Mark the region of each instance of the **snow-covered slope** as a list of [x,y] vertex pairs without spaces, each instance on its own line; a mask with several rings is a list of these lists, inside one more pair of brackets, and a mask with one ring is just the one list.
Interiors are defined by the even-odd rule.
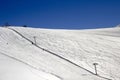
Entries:
[[[7,80],[8,78],[6,77],[12,77],[8,80],[61,80],[106,80],[110,79],[115,80],[120,80],[120,68],[119,70],[120,64],[120,48],[119,50],[120,44],[120,28],[109,28],[103,29],[83,30],[67,30],[47,29],[23,28],[24,27],[22,27],[11,27],[7,28],[0,28],[0,60],[0,64],[4,66],[6,66],[8,62],[8,66],[4,68],[0,66],[0,70],[2,70],[0,77],[1,78],[2,76],[2,80]],[[98,75],[95,75],[95,73],[93,63],[98,63],[97,68],[98,72]],[[17,71],[9,70],[12,67],[14,67],[16,70]],[[16,76],[17,75],[19,79],[17,79],[13,77],[12,76]],[[3,57],[4,54],[5,59],[2,59],[1,56]],[[10,73],[15,73],[12,75],[10,75]],[[14,60],[9,60],[11,58]],[[29,69],[25,71],[24,69]],[[24,74],[25,75],[20,75],[20,74]],[[36,40],[36,45],[35,43]]]

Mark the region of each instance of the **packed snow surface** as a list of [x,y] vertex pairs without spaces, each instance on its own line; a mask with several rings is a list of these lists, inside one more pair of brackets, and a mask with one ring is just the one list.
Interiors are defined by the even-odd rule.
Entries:
[[[120,80],[120,29],[119,27],[98,29],[84,30],[68,30],[52,29],[30,28],[19,27],[15,27],[9,26],[11,27],[4,28],[0,27],[0,66],[0,80],[106,80],[110,79],[115,80]],[[95,71],[93,63],[98,63],[97,67],[97,71],[98,75],[95,75]]]

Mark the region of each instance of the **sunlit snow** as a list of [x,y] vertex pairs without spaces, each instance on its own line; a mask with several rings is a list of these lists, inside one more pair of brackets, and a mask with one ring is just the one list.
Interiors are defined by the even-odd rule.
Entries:
[[[119,70],[120,64],[120,29],[119,27],[109,28],[85,30],[68,30],[52,29],[30,28],[18,27],[10,26],[12,27],[4,28],[0,27],[0,75],[0,80],[106,80],[110,79],[115,80],[120,80],[120,68]],[[95,75],[95,71],[93,63],[98,63],[97,67],[98,75]],[[48,52],[51,52],[58,55],[58,56],[54,55]],[[17,32],[13,31],[16,30]],[[16,33],[19,32],[20,34]]]

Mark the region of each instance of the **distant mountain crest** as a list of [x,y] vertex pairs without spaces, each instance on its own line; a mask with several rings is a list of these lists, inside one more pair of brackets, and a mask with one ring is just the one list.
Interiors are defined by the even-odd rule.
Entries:
[[120,24],[119,24],[115,27],[120,27]]

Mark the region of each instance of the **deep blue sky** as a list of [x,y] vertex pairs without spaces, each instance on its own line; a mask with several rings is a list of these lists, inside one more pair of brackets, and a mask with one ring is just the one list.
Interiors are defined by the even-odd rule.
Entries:
[[98,28],[115,26],[118,24],[120,24],[120,0],[0,0],[0,25],[2,25],[6,22],[7,22],[12,25],[20,26],[25,24],[29,26],[35,27],[48,28],[59,28],[74,29],[93,28]]

